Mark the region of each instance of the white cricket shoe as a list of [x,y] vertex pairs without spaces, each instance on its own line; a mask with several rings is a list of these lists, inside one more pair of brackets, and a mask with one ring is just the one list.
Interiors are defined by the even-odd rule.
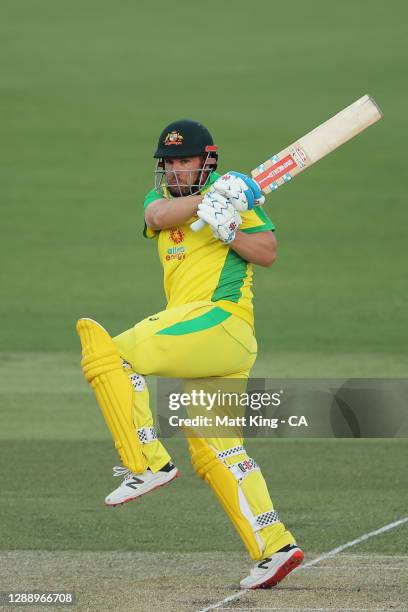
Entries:
[[117,466],[113,468],[113,476],[123,476],[124,478],[120,486],[110,493],[105,499],[105,503],[110,506],[116,506],[128,502],[137,498],[172,481],[179,476],[179,472],[175,465],[169,462],[163,469],[155,473],[152,472],[148,469],[141,474],[135,474],[126,468]]
[[303,561],[304,555],[301,549],[296,545],[290,545],[285,547],[271,556],[262,560],[255,565],[248,576],[240,582],[241,589],[256,589],[260,588],[265,589],[274,587],[282,580]]

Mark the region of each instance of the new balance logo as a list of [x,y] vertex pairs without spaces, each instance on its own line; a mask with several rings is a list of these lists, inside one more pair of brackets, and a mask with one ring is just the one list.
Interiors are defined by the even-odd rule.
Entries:
[[144,484],[144,481],[138,478],[134,477],[133,477],[131,481],[125,484],[127,486],[135,490],[137,488],[137,484],[138,485]]

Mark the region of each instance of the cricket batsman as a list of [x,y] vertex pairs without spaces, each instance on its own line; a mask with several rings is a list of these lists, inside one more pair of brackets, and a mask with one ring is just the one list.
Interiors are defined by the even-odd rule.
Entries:
[[[133,500],[174,480],[179,472],[155,431],[146,379],[150,375],[188,379],[217,377],[247,379],[257,356],[252,299],[253,265],[270,266],[276,258],[275,227],[261,207],[264,199],[257,184],[246,175],[231,170],[222,176],[216,172],[218,159],[217,148],[209,131],[200,123],[190,120],[177,120],[166,127],[160,135],[156,151],[155,187],[146,195],[144,202],[145,237],[155,240],[164,273],[164,286],[167,303],[165,310],[150,316],[113,339],[99,323],[82,317],[76,326],[82,345],[82,368],[86,378],[94,390],[105,420],[111,432],[122,466],[114,468],[114,476],[123,477],[121,484],[105,498],[106,505],[114,506]],[[247,455],[242,437],[237,434],[237,438],[188,436],[192,463],[196,472],[212,489],[237,531],[255,565],[240,584],[243,589],[271,588],[303,561],[303,554],[273,506],[264,478],[255,460]],[[189,226],[200,217],[207,225],[196,233]]]

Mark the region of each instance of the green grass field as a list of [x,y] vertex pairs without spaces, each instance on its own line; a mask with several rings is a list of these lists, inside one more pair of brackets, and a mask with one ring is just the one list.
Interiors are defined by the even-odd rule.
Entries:
[[[101,321],[114,335],[165,305],[155,244],[142,238],[142,197],[152,187],[153,153],[161,127],[178,117],[199,119],[210,128],[220,149],[220,169],[248,170],[365,93],[372,94],[384,112],[383,120],[268,199],[267,211],[277,226],[279,256],[272,268],[255,270],[255,302],[259,356],[253,375],[272,377],[406,377],[408,369],[407,336],[408,325],[406,255],[408,216],[405,175],[406,83],[407,58],[405,28],[408,10],[403,0],[356,2],[271,3],[263,0],[252,6],[240,0],[198,5],[188,2],[146,4],[89,0],[67,4],[41,0],[3,1],[0,19],[0,115],[2,119],[0,156],[1,240],[0,448],[1,460],[0,547],[6,563],[0,577],[3,588],[31,587],[42,578],[25,570],[43,558],[50,584],[57,586],[56,567],[75,568],[63,579],[86,592],[98,587],[105,599],[83,595],[82,608],[96,609],[133,609],[123,589],[115,600],[105,581],[118,553],[135,553],[143,577],[130,587],[134,595],[148,598],[139,610],[194,610],[229,595],[247,564],[239,541],[209,490],[193,475],[184,441],[168,442],[184,477],[139,503],[111,511],[101,503],[112,486],[109,469],[118,461],[92,395],[81,376],[75,322],[83,314]],[[247,446],[262,467],[276,505],[310,557],[318,554],[402,517],[407,514],[406,440],[301,440],[249,441]],[[372,568],[372,585],[378,585],[378,597],[359,601],[359,584],[348,594],[332,581],[323,588],[310,571],[307,593],[297,577],[276,595],[277,609],[336,608],[403,609],[404,597],[389,580],[381,593],[381,580]],[[386,562],[393,567],[408,554],[406,525],[359,545],[349,552],[367,555],[372,567]],[[166,600],[171,581],[161,586],[153,561],[174,555],[174,582],[188,590]],[[80,581],[81,563],[96,551],[106,551],[95,577]],[[265,603],[264,595],[244,600],[248,610]],[[200,580],[200,552],[212,580]],[[41,550],[63,557],[40,557]],[[396,582],[406,582],[406,567]]]

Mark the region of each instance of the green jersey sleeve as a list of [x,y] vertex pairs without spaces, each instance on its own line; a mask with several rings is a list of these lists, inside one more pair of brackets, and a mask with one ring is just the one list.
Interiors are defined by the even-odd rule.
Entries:
[[146,209],[149,204],[154,201],[160,199],[164,197],[162,191],[157,191],[154,187],[152,190],[147,193],[144,199],[144,209]]
[[[154,201],[163,197],[163,193],[154,188],[147,193],[144,199],[144,211],[148,205]],[[147,238],[157,238],[159,234],[159,231],[155,231],[150,228],[144,222],[143,236]]]

